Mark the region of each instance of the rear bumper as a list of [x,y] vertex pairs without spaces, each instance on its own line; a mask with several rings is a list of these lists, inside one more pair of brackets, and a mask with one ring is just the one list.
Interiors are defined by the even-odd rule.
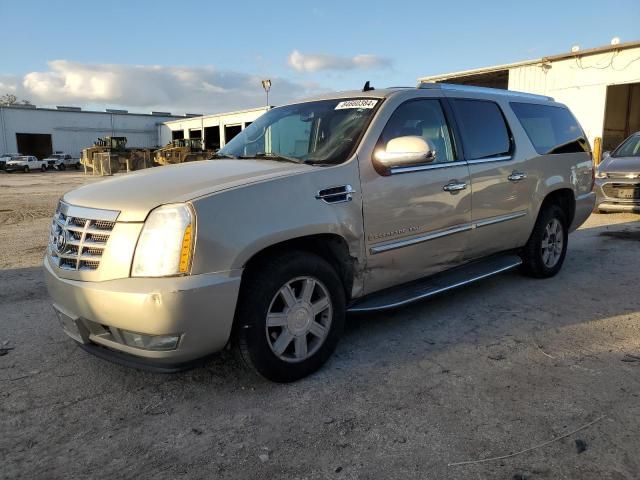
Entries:
[[[230,336],[240,284],[241,271],[167,278],[129,278],[100,282],[89,282],[64,279],[59,277],[45,258],[45,280],[56,312],[65,332],[86,349],[101,357],[132,366],[163,371],[179,370],[191,362],[223,349]],[[170,350],[149,350],[125,344],[122,331],[155,336],[179,336],[177,348]]]
[[574,231],[588,219],[592,212],[596,201],[596,194],[593,192],[589,192],[589,193],[578,196],[575,201],[575,209],[574,218],[572,224],[570,228],[570,232]]

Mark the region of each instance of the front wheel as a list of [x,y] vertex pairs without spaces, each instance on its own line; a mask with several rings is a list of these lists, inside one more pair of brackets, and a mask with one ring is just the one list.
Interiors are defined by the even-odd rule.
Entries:
[[65,164],[60,164],[58,167],[58,168],[60,171],[64,171],[66,168]]
[[46,172],[47,170],[47,166],[46,164],[42,164],[41,166],[41,170],[42,172]]
[[30,172],[30,168],[27,166],[26,165],[23,169],[24,173],[28,173]]
[[320,368],[334,351],[342,333],[345,315],[345,294],[341,280],[330,264],[320,257],[310,253],[290,253],[264,262],[249,271],[240,296],[236,321],[238,325],[238,346],[241,357],[252,368],[267,379],[277,382],[292,382],[311,374]]
[[566,217],[564,211],[556,205],[550,205],[540,212],[533,231],[521,254],[523,262],[522,268],[527,275],[537,278],[546,278],[556,275],[561,268],[566,255],[568,240],[568,229]]

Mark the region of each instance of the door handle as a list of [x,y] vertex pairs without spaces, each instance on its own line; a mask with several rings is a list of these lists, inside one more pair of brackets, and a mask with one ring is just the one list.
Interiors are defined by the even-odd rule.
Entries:
[[453,181],[443,186],[443,190],[452,193],[467,189],[467,184],[462,182]]
[[509,181],[514,182],[518,182],[522,180],[527,178],[527,174],[523,172],[518,172],[514,171],[507,177]]

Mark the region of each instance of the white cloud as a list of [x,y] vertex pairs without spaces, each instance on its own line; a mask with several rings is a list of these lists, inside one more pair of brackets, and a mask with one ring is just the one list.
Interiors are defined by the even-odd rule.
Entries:
[[[265,94],[260,83],[261,77],[250,74],[219,70],[212,67],[189,67],[139,66],[116,64],[87,64],[63,60],[49,61],[47,70],[27,73],[23,78],[0,74],[0,94],[8,91],[28,100],[37,105],[71,105],[101,107],[124,107],[136,111],[164,110],[175,113],[194,112],[219,112],[259,106],[265,103]],[[270,103],[277,104],[317,92],[317,87],[272,77],[272,88],[270,92]]]
[[343,57],[334,55],[322,54],[304,54],[295,49],[288,57],[288,64],[294,69],[301,72],[313,72],[323,70],[347,70],[360,69],[383,68],[391,66],[391,60],[387,58],[374,55],[364,54],[358,55],[351,57]]

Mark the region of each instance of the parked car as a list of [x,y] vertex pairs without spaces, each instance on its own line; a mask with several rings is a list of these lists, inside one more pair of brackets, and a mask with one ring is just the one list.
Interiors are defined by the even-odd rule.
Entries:
[[583,130],[567,108],[548,97],[456,85],[426,84],[416,88],[370,90],[326,95],[269,110],[219,151],[216,159],[142,171],[65,193],[53,218],[49,248],[44,260],[47,285],[63,329],[84,348],[104,358],[139,367],[171,371],[189,366],[194,360],[232,345],[251,367],[271,381],[292,382],[318,369],[330,357],[341,335],[346,312],[361,313],[395,308],[516,267],[532,277],[551,277],[561,269],[567,249],[568,235],[586,220],[594,207],[592,156]]
[[596,201],[594,212],[633,212],[640,213],[640,132],[636,132],[625,140],[612,153],[604,152],[604,158],[597,170],[595,183]]
[[43,172],[47,170],[47,165],[44,160],[40,160],[34,156],[20,156],[14,158],[6,163],[5,168],[7,172],[22,171],[28,173],[33,170],[39,170],[43,171]]
[[73,158],[70,154],[66,154],[62,152],[57,152],[44,159],[47,163],[47,168],[53,169],[54,168],[58,170],[64,171],[68,168],[75,168],[77,171],[80,167],[80,158]]
[[7,162],[17,157],[23,156],[19,153],[5,153],[0,155],[0,170],[4,170]]

